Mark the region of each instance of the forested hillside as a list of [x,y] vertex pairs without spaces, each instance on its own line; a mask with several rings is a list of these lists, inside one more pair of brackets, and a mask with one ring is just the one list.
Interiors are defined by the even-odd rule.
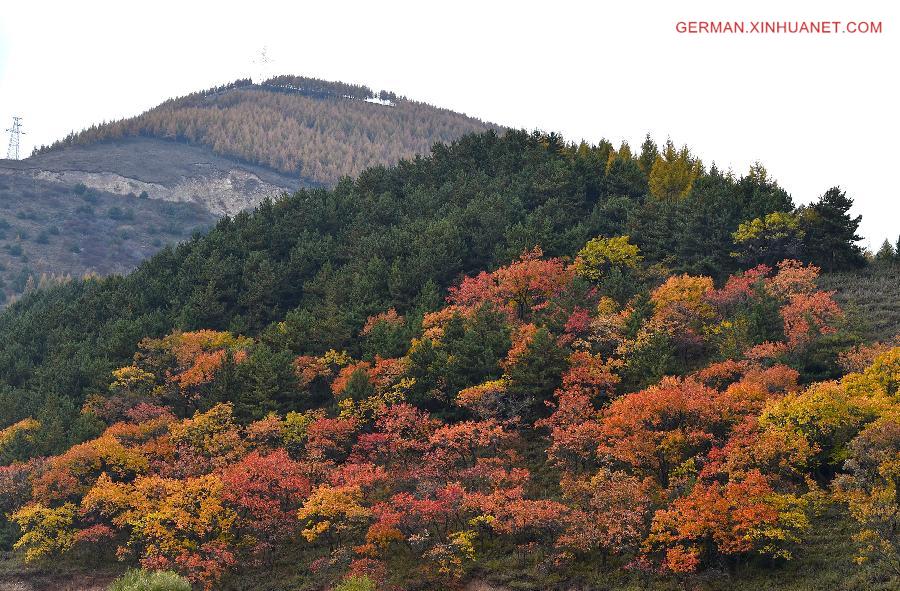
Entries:
[[[822,286],[821,273],[849,272],[867,263],[856,243],[852,201],[840,188],[825,189],[819,201],[799,209],[760,165],[739,178],[703,165],[686,147],[567,144],[560,136],[515,131],[474,134],[393,167],[374,167],[329,189],[306,189],[221,221],[207,234],[162,251],[129,275],[79,281],[29,294],[0,315],[0,456],[0,501],[5,513],[2,542],[32,564],[97,562],[178,571],[198,589],[458,589],[475,581],[519,589],[756,589],[895,589],[900,581],[897,457],[900,452],[900,350],[888,335],[880,342]],[[879,263],[886,274],[899,262],[893,251]]]
[[737,269],[794,257],[828,268],[837,257],[851,267],[860,255],[851,241],[855,227],[815,235],[809,242],[802,227],[820,223],[823,216],[845,218],[849,200],[833,205],[827,192],[818,207],[795,210],[788,194],[758,166],[739,179],[706,169],[686,151],[667,146],[660,155],[650,142],[635,156],[626,145],[567,146],[558,136],[511,132],[501,137],[491,132],[435,148],[433,155],[388,168],[376,167],[331,189],[306,190],[222,221],[206,235],[164,250],[126,277],[94,278],[35,293],[0,316],[0,330],[8,337],[0,345],[1,412],[5,423],[46,413],[62,423],[47,451],[58,450],[69,442],[70,425],[88,392],[106,387],[113,367],[130,357],[141,336],[161,336],[173,329],[208,328],[262,336],[278,350],[316,354],[332,348],[359,352],[355,338],[368,316],[392,307],[401,312],[438,307],[447,287],[464,274],[503,265],[537,244],[550,256],[572,256],[592,236],[628,235],[658,275],[684,272],[722,279]]
[[279,76],[257,84],[245,80],[167,101],[135,117],[97,125],[37,150],[38,154],[71,145],[82,145],[135,136],[147,136],[192,143],[212,148],[214,152],[264,166],[310,181],[332,184],[345,175],[355,176],[366,168],[376,165],[392,165],[401,159],[427,153],[435,142],[449,142],[467,133],[500,128],[464,115],[383,92],[377,97],[369,87],[293,76]]

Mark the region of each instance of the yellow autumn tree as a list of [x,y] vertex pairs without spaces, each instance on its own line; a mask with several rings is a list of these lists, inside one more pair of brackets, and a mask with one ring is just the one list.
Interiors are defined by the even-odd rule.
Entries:
[[692,157],[687,147],[676,150],[673,143],[669,139],[662,153],[657,156],[649,174],[648,183],[650,194],[655,197],[662,200],[675,200],[684,198],[689,194],[696,179],[701,175],[702,165],[700,161]]
[[574,263],[575,272],[580,276],[593,281],[600,281],[612,268],[627,269],[635,269],[642,260],[639,248],[630,243],[628,235],[608,238],[598,237],[591,240],[579,251]]
[[616,161],[630,161],[633,157],[629,144],[623,140],[618,150],[611,149],[607,158],[606,166],[606,170],[608,173]]
[[370,511],[361,505],[362,491],[359,486],[347,486],[333,487],[326,484],[316,489],[305,502],[298,512],[298,517],[304,525],[302,534],[306,540],[312,542],[324,536],[332,547],[344,534],[370,515]]
[[179,449],[209,460],[210,466],[223,466],[243,455],[247,446],[240,436],[240,431],[233,417],[233,405],[229,403],[219,403],[206,412],[196,412],[192,418],[184,420],[171,426],[170,431],[171,440]]
[[654,319],[658,321],[665,320],[682,321],[689,324],[710,319],[715,315],[712,307],[706,300],[706,296],[712,292],[714,285],[711,277],[684,275],[670,277],[650,294],[655,308]]
[[27,505],[12,514],[11,519],[18,524],[23,533],[19,540],[13,545],[15,549],[20,550],[24,549],[26,562],[30,562],[51,556],[63,554],[72,548],[75,542],[75,532],[74,525],[76,506],[70,503],[66,503],[61,506],[53,508],[40,504],[33,504]]
[[900,412],[895,411],[868,425],[848,446],[848,456],[843,466],[845,472],[835,480],[836,498],[846,504],[851,515],[860,526],[854,537],[858,545],[857,561],[862,562],[871,562],[900,575],[900,507],[897,500],[900,493]]
[[802,392],[791,394],[767,404],[760,418],[760,425],[791,429],[806,438],[810,444],[820,451],[819,460],[839,467],[848,456],[847,444],[866,426],[884,416],[898,414],[898,403],[892,395],[892,386],[897,378],[900,348],[895,348],[877,356],[871,365],[862,372],[848,374],[839,381],[814,383]]
[[0,458],[7,452],[11,452],[20,445],[30,443],[35,433],[40,429],[42,423],[30,417],[19,421],[0,431]]

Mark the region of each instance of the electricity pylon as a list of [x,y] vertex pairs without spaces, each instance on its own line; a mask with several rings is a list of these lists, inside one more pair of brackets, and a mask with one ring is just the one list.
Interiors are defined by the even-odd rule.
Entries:
[[9,144],[7,154],[7,159],[19,160],[20,138],[21,135],[26,134],[22,130],[21,121],[21,117],[13,116],[13,123],[12,127],[6,130],[10,135]]

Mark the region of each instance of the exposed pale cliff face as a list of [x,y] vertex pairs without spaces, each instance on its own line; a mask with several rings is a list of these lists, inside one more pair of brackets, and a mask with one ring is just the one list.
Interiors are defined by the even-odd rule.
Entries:
[[149,198],[174,202],[186,202],[198,204],[217,216],[232,215],[242,210],[255,207],[266,197],[275,197],[290,191],[290,187],[276,185],[262,180],[255,174],[239,167],[226,170],[221,169],[202,171],[195,176],[183,178],[170,185],[157,182],[149,182],[109,172],[89,172],[77,170],[60,171],[40,169],[28,169],[11,173],[0,169],[0,174],[23,174],[37,179],[61,184],[73,187],[79,184],[104,192],[130,197],[146,192]]
[[257,166],[242,163],[215,155],[209,149],[150,138],[132,138],[127,140],[66,148],[20,161],[0,161],[0,175],[11,175],[73,187],[80,184],[105,193],[134,197],[146,191],[148,198],[167,201],[195,203],[215,215],[230,215],[257,205],[266,197],[274,197],[310,184]]

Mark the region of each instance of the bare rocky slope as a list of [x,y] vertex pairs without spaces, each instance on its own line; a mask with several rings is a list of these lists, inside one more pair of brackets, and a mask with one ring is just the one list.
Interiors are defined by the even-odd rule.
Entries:
[[266,197],[272,197],[314,184],[261,167],[214,154],[210,149],[178,142],[146,137],[134,137],[88,145],[67,146],[18,161],[0,160],[0,181],[13,176],[25,180],[37,180],[72,188],[80,184],[99,191],[124,197],[135,197],[145,193],[148,198],[166,201],[194,203],[216,215],[230,215],[255,206]]
[[218,216],[195,202],[173,202],[142,197],[138,194],[122,195],[110,184],[83,182],[98,178],[110,179],[114,174],[79,171],[61,171],[44,168],[19,168],[24,162],[15,162],[13,167],[2,168],[0,174],[0,305],[5,305],[30,290],[90,274],[126,273],[167,244],[182,240],[214,223]]

